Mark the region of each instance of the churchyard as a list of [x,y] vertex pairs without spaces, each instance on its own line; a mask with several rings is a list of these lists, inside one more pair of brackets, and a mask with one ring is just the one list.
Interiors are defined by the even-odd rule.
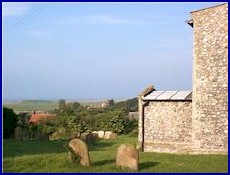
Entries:
[[69,161],[68,149],[65,148],[69,141],[62,139],[50,141],[39,141],[33,140],[21,141],[13,139],[5,139],[3,142],[3,172],[228,172],[228,155],[182,155],[159,153],[139,152],[138,171],[128,169],[128,168],[120,169],[122,168],[116,168],[116,155],[118,147],[122,144],[127,143],[136,145],[137,141],[137,137],[134,133],[128,135],[119,135],[116,139],[110,140],[100,139],[96,141],[94,145],[89,145],[90,166],[83,166]]
[[[47,173],[54,172],[58,173],[101,172],[119,172],[196,173],[228,173],[228,45],[228,3],[223,3],[215,6],[195,10],[190,12],[191,18],[185,22],[193,28],[193,78],[192,91],[157,90],[152,86],[148,87],[136,97],[123,101],[111,99],[100,101],[77,101],[61,99],[59,101],[29,100],[11,101],[3,104],[3,173],[15,172],[32,173],[38,172]],[[147,67],[142,67],[141,75],[145,75]],[[154,74],[148,72],[151,77],[147,81],[157,81],[151,78]],[[121,75],[126,77],[126,71]],[[29,86],[25,89],[30,92]],[[136,78],[134,74],[128,73]],[[115,82],[113,78],[108,78]],[[114,89],[119,92],[119,88]]]
[[[9,133],[9,127],[4,127],[3,154],[3,172],[228,172],[228,155],[186,155],[148,152],[143,152],[140,150],[136,150],[138,141],[137,121],[132,119],[127,118],[128,112],[137,110],[137,98],[113,104],[106,107],[82,106],[78,103],[65,103],[65,101],[60,101],[58,109],[55,109],[51,114],[55,117],[48,120],[42,119],[38,122],[36,117],[41,117],[46,114],[25,114],[17,115],[14,127]],[[81,139],[86,142],[88,151],[85,151],[84,154],[88,154],[89,162],[81,163],[81,157],[71,155],[69,152],[76,153],[80,150],[75,151],[71,150],[74,146],[70,149],[70,145],[76,145],[77,148],[79,144],[74,141],[70,144],[71,139]],[[4,108],[4,118],[5,126],[9,126],[7,123],[14,113],[13,110]],[[91,129],[91,134],[95,134],[95,130],[99,137],[94,139],[86,133]],[[103,138],[100,136],[102,131],[113,131],[112,134],[105,132]],[[80,138],[78,133],[81,133]],[[80,126],[77,125],[81,122]],[[27,117],[30,117],[29,121]],[[128,163],[130,160],[131,164]]]

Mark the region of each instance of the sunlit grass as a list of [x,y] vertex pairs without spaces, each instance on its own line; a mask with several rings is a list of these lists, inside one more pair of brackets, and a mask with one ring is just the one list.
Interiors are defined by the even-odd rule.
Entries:
[[[116,169],[115,164],[115,157],[118,146],[123,143],[130,143],[135,144],[137,140],[136,138],[125,135],[126,136],[121,136],[116,140],[100,140],[93,146],[88,147],[90,151],[91,167],[83,167],[79,165],[75,165],[69,162],[67,151],[65,146],[68,142],[65,140],[47,141],[49,142],[41,141],[28,141],[4,140],[3,145],[3,171],[6,172],[133,172],[126,169],[127,170]],[[181,155],[158,153],[146,153],[140,152],[139,157],[139,172],[228,172],[228,155]]]

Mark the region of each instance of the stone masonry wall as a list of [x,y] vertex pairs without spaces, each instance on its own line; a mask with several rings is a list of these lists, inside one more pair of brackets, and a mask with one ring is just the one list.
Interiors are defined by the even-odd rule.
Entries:
[[138,149],[142,149],[143,139],[143,121],[142,123],[143,117],[143,106],[142,102],[143,103],[141,99],[143,97],[139,96],[141,97],[138,97],[138,111],[139,115],[138,124],[138,142],[137,147]]
[[191,139],[191,129],[192,101],[150,101],[148,106],[145,106],[144,111],[144,151],[157,152],[183,153],[189,153],[189,147]]
[[192,16],[194,29],[194,44],[193,77],[193,105],[192,124],[193,122],[192,133],[193,153],[227,153],[228,147],[228,4],[226,4],[217,6],[192,12]]

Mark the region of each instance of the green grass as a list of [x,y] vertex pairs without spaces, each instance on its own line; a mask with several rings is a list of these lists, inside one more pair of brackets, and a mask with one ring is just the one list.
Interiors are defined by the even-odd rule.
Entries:
[[[66,148],[63,146],[69,142],[64,140],[48,141],[49,142],[41,141],[28,141],[4,140],[3,143],[3,171],[6,172],[133,172],[129,170],[115,169],[115,157],[118,146],[123,143],[129,143],[136,144],[136,138],[125,135],[120,137],[116,140],[101,140],[96,143],[95,146],[89,148],[90,151],[91,167],[83,167],[69,162]],[[228,155],[181,155],[157,153],[146,153],[140,152],[139,157],[139,172],[228,172]]]
[[8,103],[4,103],[4,106],[12,109],[16,112],[29,111],[33,111],[33,110],[46,112],[47,111],[53,110],[58,108],[58,102],[54,101],[48,101],[32,100],[27,100],[29,101],[25,100],[27,101],[16,102]]

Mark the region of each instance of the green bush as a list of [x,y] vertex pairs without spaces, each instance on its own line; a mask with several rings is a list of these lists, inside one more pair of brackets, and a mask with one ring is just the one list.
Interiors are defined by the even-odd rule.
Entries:
[[136,125],[135,121],[132,121],[127,118],[128,113],[125,110],[121,109],[116,109],[114,110],[108,111],[104,113],[100,114],[99,114],[94,117],[95,119],[94,125],[92,126],[93,130],[99,130],[112,131],[118,134],[125,134],[130,132],[134,129]]
[[67,136],[73,134],[71,133],[76,133],[80,134],[87,131],[99,130],[112,131],[118,134],[126,134],[131,132],[137,128],[137,122],[127,118],[128,113],[132,110],[137,110],[137,98],[132,99],[114,104],[114,100],[110,100],[110,107],[104,108],[89,108],[82,106],[79,102],[69,103],[66,104],[62,99],[61,103],[60,108],[54,111],[57,115],[55,123],[56,131],[57,131],[59,127],[65,127]]
[[55,121],[51,120],[47,120],[43,122],[38,125],[38,128],[41,129],[42,133],[44,134],[48,134],[49,135],[55,132],[56,130]]
[[17,122],[17,126],[26,127],[28,127],[29,123],[28,124],[29,119],[31,116],[31,114],[24,112],[26,113],[19,113],[17,116],[18,121]]
[[17,120],[17,116],[12,109],[11,109],[4,107],[3,108],[3,138],[6,139],[12,137],[14,133],[14,129],[16,126]]

